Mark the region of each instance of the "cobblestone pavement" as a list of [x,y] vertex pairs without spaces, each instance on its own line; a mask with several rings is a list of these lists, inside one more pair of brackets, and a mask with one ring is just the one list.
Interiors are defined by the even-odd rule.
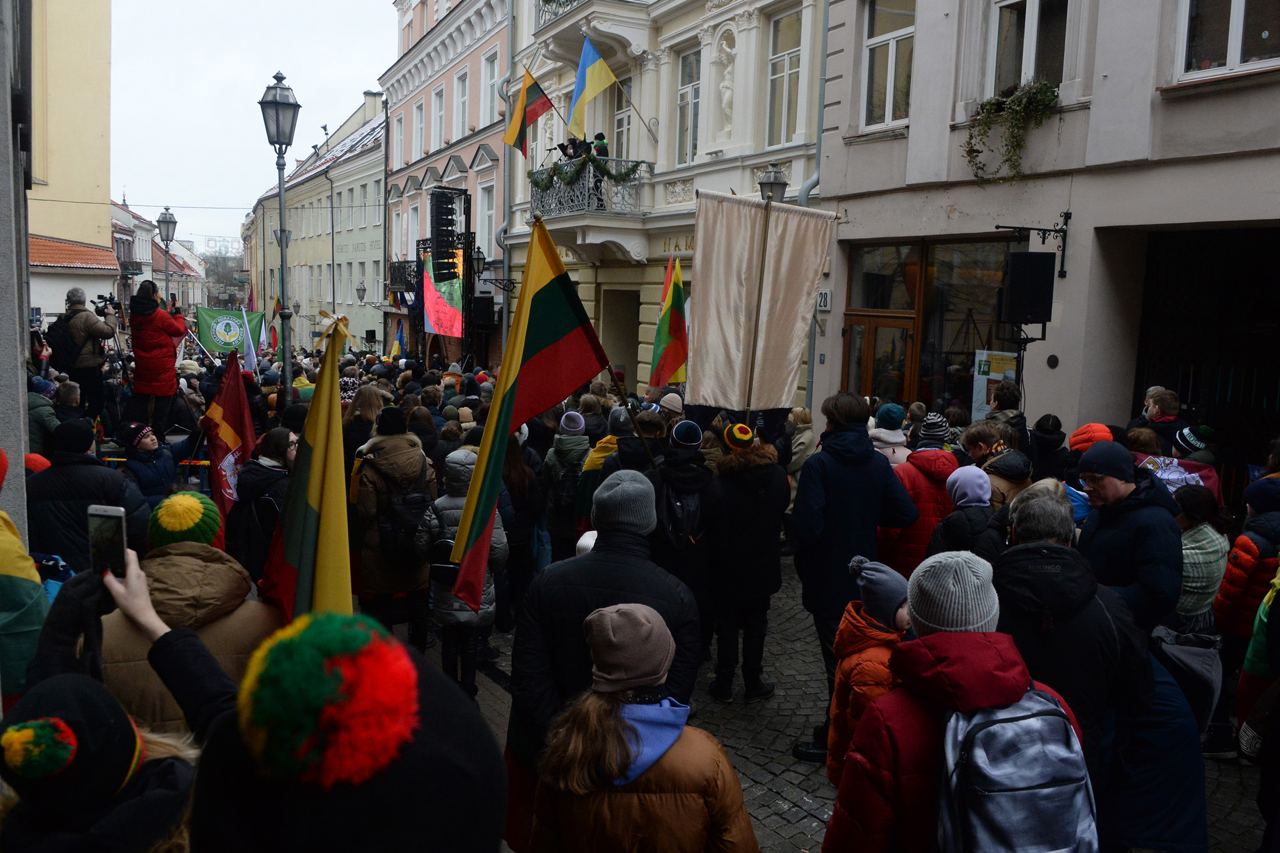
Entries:
[[[736,767],[761,848],[767,851],[819,851],[835,793],[822,768],[793,760],[790,747],[821,721],[827,697],[822,665],[810,616],[801,608],[799,585],[789,565],[784,566],[784,587],[773,599],[765,653],[766,677],[777,683],[777,693],[765,703],[743,704],[741,680],[736,683],[736,697],[732,705],[711,701],[706,689],[711,678],[710,665],[704,667],[699,679],[691,723],[712,732],[725,745]],[[1263,826],[1254,801],[1258,783],[1258,770],[1237,763],[1206,761],[1211,850],[1232,853],[1257,850]],[[502,654],[480,677],[478,703],[500,742],[504,742],[510,701],[506,688],[510,664],[510,636],[495,635],[492,642]]]

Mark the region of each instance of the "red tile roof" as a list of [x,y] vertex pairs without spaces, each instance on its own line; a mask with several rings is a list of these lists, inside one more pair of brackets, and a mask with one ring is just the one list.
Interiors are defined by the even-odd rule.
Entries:
[[31,266],[88,269],[118,272],[119,268],[113,249],[75,241],[37,235],[29,235],[29,262]]
[[[185,275],[198,277],[198,272],[179,257],[169,252],[169,268],[170,274]],[[161,275],[164,269],[165,257],[165,252],[162,246],[152,241],[152,266],[154,275]]]

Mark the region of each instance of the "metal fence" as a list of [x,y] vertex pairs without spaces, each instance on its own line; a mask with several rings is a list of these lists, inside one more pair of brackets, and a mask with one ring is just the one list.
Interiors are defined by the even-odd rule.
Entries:
[[540,29],[578,6],[582,5],[587,0],[536,0],[536,28]]
[[[637,166],[628,180],[616,181],[596,171],[589,163],[575,184],[565,183],[561,178],[576,167],[571,162],[534,171],[531,189],[532,211],[546,218],[592,212],[597,213],[634,216],[642,213],[642,187],[650,176],[650,163],[601,157],[601,161],[613,174],[621,174]],[[550,177],[551,183],[546,189],[539,189],[539,184],[546,184]],[[553,168],[557,174],[552,178]]]

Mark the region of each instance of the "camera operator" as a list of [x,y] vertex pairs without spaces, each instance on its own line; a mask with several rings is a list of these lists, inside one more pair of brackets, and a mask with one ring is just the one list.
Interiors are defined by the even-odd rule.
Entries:
[[160,296],[153,280],[143,280],[130,301],[130,327],[135,361],[132,394],[125,408],[123,420],[148,424],[159,439],[163,437],[169,425],[170,411],[178,389],[175,364],[176,346],[186,335],[187,327],[178,306],[171,304],[168,310],[161,310]]
[[69,328],[77,353],[72,367],[68,372],[69,378],[80,385],[87,417],[91,422],[101,412],[103,404],[103,383],[102,366],[105,359],[100,341],[116,337],[117,319],[114,307],[108,304],[96,313],[86,308],[86,294],[82,288],[75,287],[68,290],[66,297],[67,312],[70,316]]

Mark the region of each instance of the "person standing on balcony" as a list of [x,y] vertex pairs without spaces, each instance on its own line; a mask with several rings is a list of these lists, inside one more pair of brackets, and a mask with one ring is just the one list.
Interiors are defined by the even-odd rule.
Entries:
[[[598,167],[593,169],[593,202],[596,210],[605,210],[604,195],[602,190],[603,176],[601,169],[605,164],[601,163]],[[597,159],[606,159],[610,156],[607,141],[604,132],[597,132],[594,136],[591,145],[591,152]]]

